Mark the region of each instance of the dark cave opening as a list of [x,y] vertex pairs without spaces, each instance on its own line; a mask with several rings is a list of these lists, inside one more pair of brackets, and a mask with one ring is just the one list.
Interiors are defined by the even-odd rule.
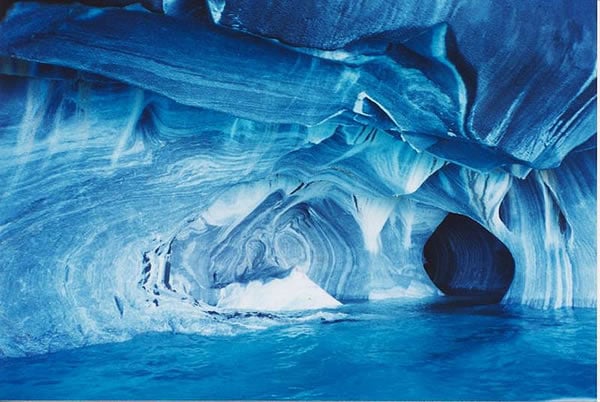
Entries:
[[423,252],[425,270],[433,282],[445,295],[452,296],[475,303],[495,303],[500,301],[510,286],[514,276],[514,258],[504,243],[478,223],[469,218],[462,215],[450,213],[437,228],[425,244]]

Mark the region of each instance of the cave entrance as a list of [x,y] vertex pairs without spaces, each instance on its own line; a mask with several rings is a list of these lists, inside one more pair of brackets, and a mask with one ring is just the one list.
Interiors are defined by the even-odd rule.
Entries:
[[495,303],[500,301],[507,291],[514,277],[514,258],[504,243],[479,224],[466,216],[450,213],[437,228],[425,244],[423,252],[425,270],[433,282],[444,294],[466,300],[475,303]]

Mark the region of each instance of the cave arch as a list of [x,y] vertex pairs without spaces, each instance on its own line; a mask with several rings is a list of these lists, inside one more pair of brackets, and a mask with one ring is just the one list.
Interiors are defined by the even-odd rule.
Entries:
[[494,303],[500,301],[507,291],[511,284],[514,276],[514,259],[506,245],[478,223],[463,215],[449,213],[427,241],[423,249],[424,267],[431,280],[444,294],[463,298],[478,302]]

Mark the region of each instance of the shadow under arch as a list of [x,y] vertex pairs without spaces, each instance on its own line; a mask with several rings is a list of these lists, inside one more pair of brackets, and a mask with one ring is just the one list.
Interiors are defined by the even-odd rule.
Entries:
[[436,229],[426,243],[423,250],[424,267],[432,282],[446,295],[455,297],[469,303],[498,303],[506,293],[511,284],[514,277],[514,259],[506,245],[478,223],[466,216],[450,213]]

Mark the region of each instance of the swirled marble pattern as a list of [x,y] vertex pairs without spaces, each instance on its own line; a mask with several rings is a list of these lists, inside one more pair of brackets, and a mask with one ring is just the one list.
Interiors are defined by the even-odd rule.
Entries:
[[[205,5],[190,1],[114,1],[102,4],[91,2],[55,4],[16,1],[0,13],[0,231],[2,283],[0,287],[0,356],[15,356],[122,339],[147,331],[231,333],[285,319],[272,311],[332,308],[347,301],[388,298],[424,298],[452,292],[431,280],[424,267],[424,247],[435,233],[446,233],[441,239],[471,239],[478,251],[460,260],[451,288],[492,292],[496,300],[545,308],[596,305],[596,191],[595,26],[592,1],[552,3],[446,1],[432,9],[407,1],[401,7],[385,2],[287,2],[285,7],[270,1],[210,0]],[[510,278],[472,264],[474,256],[496,266],[495,241],[504,246],[515,265]],[[439,255],[438,270],[446,266],[459,247]],[[463,217],[447,224],[447,215]]]

